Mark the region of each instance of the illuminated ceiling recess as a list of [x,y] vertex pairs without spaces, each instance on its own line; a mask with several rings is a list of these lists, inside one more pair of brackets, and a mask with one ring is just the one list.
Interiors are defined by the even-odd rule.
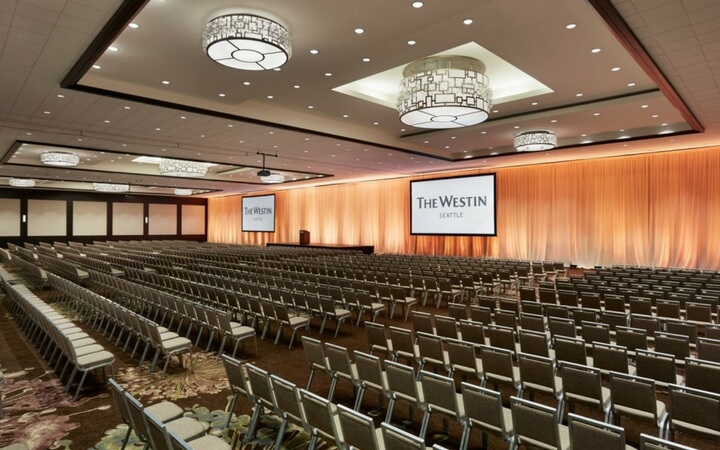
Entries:
[[547,131],[531,131],[529,132],[521,133],[514,138],[514,146],[517,151],[536,151],[549,150],[555,148],[557,145],[557,137],[553,132]]
[[189,189],[178,188],[174,189],[174,194],[180,196],[185,196],[192,195],[193,191],[190,189]]
[[159,170],[162,175],[177,177],[204,177],[206,174],[209,166],[208,163],[204,163],[191,161],[170,159],[162,159],[159,164]]
[[54,166],[59,166],[64,167],[75,166],[79,164],[80,159],[78,155],[72,153],[62,152],[48,152],[41,154],[40,159],[43,164]]
[[94,190],[100,192],[108,192],[121,193],[129,191],[129,184],[99,183],[93,183]]
[[25,187],[30,188],[35,186],[36,184],[35,180],[31,179],[25,179],[11,178],[9,181],[9,185],[13,187]]
[[492,93],[487,76],[485,76],[485,66],[481,61],[463,56],[436,56],[423,59],[410,64],[404,70],[397,101],[401,121],[408,125],[420,128],[430,128],[441,129],[466,127],[478,124],[486,120],[492,105]]
[[275,69],[285,64],[291,56],[292,51],[290,35],[287,29],[274,21],[256,15],[246,14],[231,14],[214,18],[204,26],[202,37],[202,47],[206,54],[212,59],[220,64],[237,69],[258,71]]

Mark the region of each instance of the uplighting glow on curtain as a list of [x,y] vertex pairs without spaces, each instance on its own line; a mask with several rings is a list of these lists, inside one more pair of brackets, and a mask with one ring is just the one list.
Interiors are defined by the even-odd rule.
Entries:
[[277,226],[275,234],[240,232],[240,197],[209,199],[208,241],[263,245],[268,242],[296,242],[299,229],[311,230],[313,243],[374,245],[376,253],[409,253],[561,261],[585,267],[609,264],[720,269],[720,148],[713,148],[510,168],[493,169],[497,176],[497,237],[411,236],[409,232],[409,178],[276,191]]

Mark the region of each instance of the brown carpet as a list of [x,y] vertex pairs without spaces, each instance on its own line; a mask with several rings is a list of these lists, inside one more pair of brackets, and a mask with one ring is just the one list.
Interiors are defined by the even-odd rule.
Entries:
[[[90,379],[78,402],[73,402],[58,383],[56,376],[18,328],[18,324],[1,308],[0,313],[0,360],[6,381],[2,387],[5,416],[0,422],[0,447],[18,441],[26,441],[32,449],[119,449],[121,440],[126,431],[108,389],[97,379]],[[80,318],[67,311],[73,320],[116,357],[115,371],[117,380],[144,403],[149,404],[162,399],[172,400],[185,409],[187,415],[199,418],[211,424],[214,433],[223,435],[229,440],[243,437],[251,412],[247,399],[241,397],[235,410],[239,417],[233,421],[230,431],[223,431],[230,392],[221,361],[215,354],[203,352],[206,339],[201,340],[202,349],[193,347],[195,372],[190,374],[173,360],[165,377],[158,373],[148,374],[147,365],[138,368],[139,357],[132,359],[112,342],[91,328]],[[309,372],[301,345],[297,340],[293,349],[287,350],[287,334],[278,346],[273,345],[273,339],[258,340],[258,355],[252,355],[252,345],[247,345],[247,353],[239,357],[304,388],[307,384]],[[320,339],[330,341],[350,349],[368,350],[364,327],[356,328],[351,335],[348,325],[343,325],[338,338],[333,340],[334,324],[330,324]],[[441,417],[432,417],[427,437],[427,445],[438,443],[449,448],[457,448],[462,430],[458,424],[450,421],[449,436],[442,434],[443,426]],[[278,422],[274,416],[266,415],[255,440],[242,448],[269,448],[275,439]],[[393,422],[415,433],[419,430],[421,414],[416,409],[413,422],[408,421],[408,410],[403,403],[396,407]],[[649,425],[627,419],[623,421],[629,444],[637,446],[640,431],[656,435],[656,429]],[[369,391],[360,411],[375,417],[378,426],[384,416],[375,393]],[[293,426],[284,440],[285,448],[303,448],[307,446],[307,433]],[[351,406],[354,396],[349,382],[340,381],[335,394],[335,402]],[[677,435],[677,441],[701,449],[717,448],[717,443],[690,435]],[[329,392],[329,379],[324,373],[317,373],[311,390],[323,396]],[[480,432],[473,431],[469,448],[480,448]],[[600,419],[600,412],[578,407],[577,413]],[[490,448],[507,448],[500,438],[490,436]],[[391,319],[390,324],[410,327],[410,323]],[[318,337],[319,323],[313,323],[311,336]],[[136,448],[137,439],[133,436],[127,448]],[[41,298],[49,298],[48,288],[38,293]],[[436,308],[420,307],[424,311],[436,313]],[[515,393],[503,388],[503,398]],[[552,404],[550,400],[537,397],[536,401]],[[668,396],[660,393],[660,399],[666,401]],[[216,341],[212,347],[217,351],[218,345]]]

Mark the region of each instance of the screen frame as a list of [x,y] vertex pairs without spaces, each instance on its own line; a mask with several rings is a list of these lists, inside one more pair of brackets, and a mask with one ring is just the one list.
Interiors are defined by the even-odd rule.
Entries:
[[[276,208],[276,194],[272,194],[268,194],[248,196],[243,196],[241,203],[241,231],[244,232],[276,233],[276,223],[277,219]],[[245,215],[244,211],[246,199],[261,198],[265,197],[272,197],[273,207],[273,222],[272,231],[265,230],[251,229],[246,229],[245,224]]]
[[[497,172],[491,172],[489,173],[463,175],[424,179],[410,180],[409,195],[409,210],[410,220],[409,224],[411,236],[469,236],[492,237],[497,237]],[[438,233],[414,232],[413,227],[413,186],[416,184],[422,184],[445,181],[454,179],[471,178],[485,178],[491,176],[493,187],[493,227],[494,233]]]

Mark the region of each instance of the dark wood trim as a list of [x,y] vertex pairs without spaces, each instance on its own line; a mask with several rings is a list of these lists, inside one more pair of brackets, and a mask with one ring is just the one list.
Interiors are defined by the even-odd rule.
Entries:
[[145,6],[151,0],[125,0],[109,21],[102,29],[61,82],[60,86],[64,88],[70,88],[76,84],[85,74],[132,20]]
[[643,45],[613,5],[611,0],[586,0],[606,24],[615,37],[671,103],[678,110],[689,125],[697,132],[705,132],[704,126],[703,126],[653,60]]

